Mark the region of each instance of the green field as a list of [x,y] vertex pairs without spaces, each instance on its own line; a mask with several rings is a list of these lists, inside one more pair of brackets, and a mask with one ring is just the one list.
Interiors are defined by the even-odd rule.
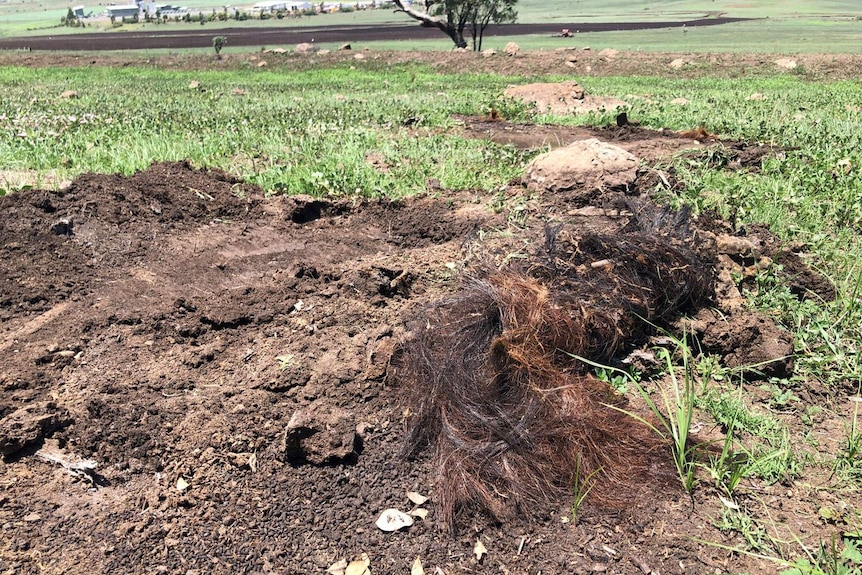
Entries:
[[[704,52],[862,52],[862,7],[856,2],[815,2],[807,0],[780,3],[764,1],[745,2],[717,1],[614,2],[553,0],[546,2],[522,0],[518,4],[519,22],[543,22],[676,21],[720,15],[735,17],[765,19],[755,23],[745,23],[689,30],[684,34],[678,29],[587,34],[580,35],[578,41],[591,46],[638,50]],[[103,19],[89,20],[88,28],[65,28],[58,23],[72,4],[59,0],[46,0],[37,4],[20,0],[0,1],[0,36],[58,34],[111,29],[110,23]],[[216,32],[219,27],[276,26],[406,24],[412,22],[406,16],[382,9],[290,19],[250,20],[242,22],[210,23],[207,29]],[[369,47],[381,49],[449,49],[449,41],[441,36],[440,41],[370,43]],[[543,37],[511,37],[528,49],[556,47],[554,39]],[[182,5],[208,13],[224,5],[208,0],[194,0]],[[125,24],[117,31],[153,28],[153,24]],[[196,24],[169,23],[170,29],[199,28]],[[85,5],[85,11],[102,12],[102,5]],[[251,3],[237,7],[250,9]]]

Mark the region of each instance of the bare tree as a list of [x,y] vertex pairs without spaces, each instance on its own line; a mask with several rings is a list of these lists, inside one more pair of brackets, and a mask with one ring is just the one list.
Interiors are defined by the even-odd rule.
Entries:
[[466,48],[468,44],[464,37],[464,31],[469,24],[473,40],[473,50],[481,49],[481,40],[488,23],[513,22],[518,14],[513,9],[518,0],[419,0],[411,4],[406,0],[393,0],[397,10],[420,22],[421,26],[435,27],[451,38],[457,48]]

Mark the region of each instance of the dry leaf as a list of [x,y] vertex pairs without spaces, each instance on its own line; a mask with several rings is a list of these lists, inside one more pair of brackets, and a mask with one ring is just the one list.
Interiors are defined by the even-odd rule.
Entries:
[[408,499],[415,505],[420,506],[427,502],[429,498],[420,494],[417,492],[408,492],[407,495]]
[[411,575],[424,575],[424,570],[423,566],[419,557],[417,557],[413,563],[411,569]]
[[427,516],[429,511],[423,508],[416,508],[409,512],[409,515],[416,517],[417,517],[424,520]]
[[366,553],[362,553],[359,559],[348,564],[344,571],[344,575],[370,575],[369,565],[370,567],[370,559]]
[[347,559],[342,559],[332,564],[326,571],[331,575],[344,575],[346,569],[348,565]]
[[190,485],[189,484],[183,477],[179,477],[177,480],[176,485],[176,489],[180,491],[184,491],[188,489]]
[[487,554],[488,552],[486,548],[479,538],[477,540],[474,546],[473,552],[476,556],[477,562],[481,561],[483,556]]
[[731,499],[726,498],[719,494],[718,496],[720,500],[724,506],[730,509],[737,510],[739,509],[739,506]]

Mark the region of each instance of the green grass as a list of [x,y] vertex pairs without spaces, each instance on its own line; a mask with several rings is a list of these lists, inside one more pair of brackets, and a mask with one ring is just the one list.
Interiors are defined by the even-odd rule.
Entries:
[[[198,164],[222,167],[275,192],[403,196],[424,189],[426,178],[436,177],[445,188],[493,187],[515,176],[526,156],[512,149],[445,135],[438,130],[452,125],[450,112],[479,113],[488,104],[471,96],[479,86],[505,86],[506,78],[465,77],[463,82],[430,74],[425,68],[407,66],[386,75],[343,68],[286,75],[253,69],[227,74],[211,72],[190,73],[149,70],[39,70],[8,68],[0,71],[0,81],[7,96],[0,105],[0,163],[5,169],[45,171],[60,168],[69,176],[86,171],[132,173],[154,162],[187,158]],[[364,159],[371,152],[381,157],[388,170],[377,170]],[[76,90],[78,98],[60,99],[63,90]],[[146,95],[139,89],[143,82],[147,85]]]

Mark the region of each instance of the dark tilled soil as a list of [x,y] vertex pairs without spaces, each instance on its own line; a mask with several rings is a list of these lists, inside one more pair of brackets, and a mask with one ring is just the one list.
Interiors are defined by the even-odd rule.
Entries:
[[[152,27],[150,31],[125,31],[118,33],[89,33],[0,38],[0,50],[38,50],[63,51],[78,50],[95,51],[139,49],[173,49],[210,48],[214,31],[203,28],[199,31],[171,30],[169,25]],[[294,45],[300,43],[363,42],[387,40],[434,39],[444,38],[436,28],[422,27],[418,23],[395,26],[304,26],[249,28],[218,28],[217,33],[227,38],[228,46]],[[485,36],[505,36],[535,34],[555,35],[565,29],[593,32],[712,26],[749,20],[742,18],[716,17],[712,18],[667,22],[561,23],[537,24],[507,24],[490,26],[486,31]]]
[[[481,192],[442,191],[396,202],[273,197],[226,174],[178,163],[157,165],[132,176],[86,174],[61,191],[26,191],[0,198],[0,453],[0,573],[323,573],[333,564],[367,554],[372,573],[407,573],[418,557],[427,573],[657,573],[770,572],[774,566],[699,541],[735,546],[741,539],[714,526],[722,506],[706,484],[690,498],[675,488],[654,490],[620,511],[587,502],[572,522],[570,501],[559,501],[558,510],[497,524],[480,515],[463,516],[455,534],[440,528],[435,518],[436,470],[426,453],[411,462],[400,457],[405,418],[403,391],[390,366],[410,339],[406,329],[430,304],[458,291],[464,273],[507,264],[514,255],[543,240],[545,221],[562,222],[573,235],[583,230],[619,233],[631,219],[606,196],[595,206],[570,209],[564,196],[538,195],[524,205],[525,190],[515,182],[502,197]],[[793,484],[755,485],[757,497],[739,500],[791,532],[828,538],[830,527],[809,520],[832,494],[801,497]],[[383,533],[374,524],[384,508],[412,511],[411,490],[426,495],[428,516],[406,531]],[[83,458],[96,463],[94,476],[66,471],[58,460],[73,466]],[[841,414],[823,420],[815,433],[826,446]],[[678,150],[677,141],[656,133],[659,149]],[[649,139],[620,130],[643,149]],[[488,551],[477,558],[473,548],[479,539]]]

